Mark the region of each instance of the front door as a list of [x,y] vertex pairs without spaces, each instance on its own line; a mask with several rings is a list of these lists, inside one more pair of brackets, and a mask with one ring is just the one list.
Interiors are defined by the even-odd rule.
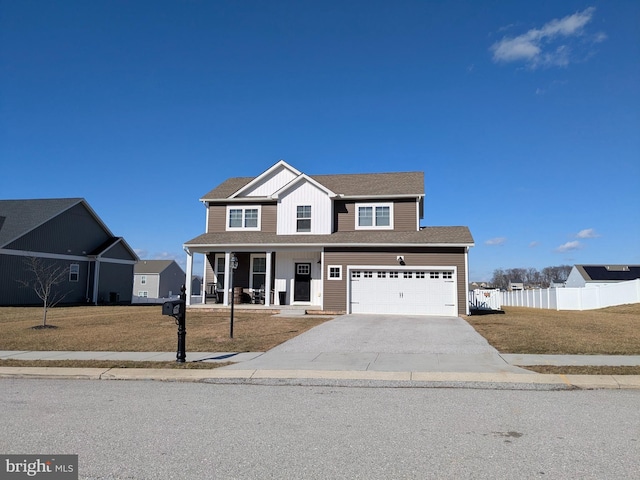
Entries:
[[294,302],[309,302],[311,297],[310,293],[311,277],[311,263],[296,263],[295,266],[294,295]]

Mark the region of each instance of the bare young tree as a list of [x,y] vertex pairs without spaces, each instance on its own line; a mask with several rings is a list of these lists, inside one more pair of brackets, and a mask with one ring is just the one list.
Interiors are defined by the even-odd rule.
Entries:
[[18,282],[24,286],[33,290],[43,303],[43,314],[42,327],[47,327],[47,311],[62,301],[69,292],[57,287],[67,279],[69,271],[69,267],[65,267],[52,263],[48,263],[43,259],[36,257],[28,257],[25,261],[26,269],[31,275],[31,280],[18,280]]

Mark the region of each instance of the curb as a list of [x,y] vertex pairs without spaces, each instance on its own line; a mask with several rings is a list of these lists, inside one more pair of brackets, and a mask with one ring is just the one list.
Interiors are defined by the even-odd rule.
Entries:
[[234,384],[276,385],[355,386],[429,387],[440,388],[448,387],[469,388],[549,389],[556,390],[579,389],[640,389],[640,375],[576,375],[493,373],[441,372],[390,372],[368,371],[258,370],[223,370],[219,369],[205,370],[121,368],[102,369],[98,368],[24,367],[0,367],[0,378],[31,379],[122,380],[142,380]]

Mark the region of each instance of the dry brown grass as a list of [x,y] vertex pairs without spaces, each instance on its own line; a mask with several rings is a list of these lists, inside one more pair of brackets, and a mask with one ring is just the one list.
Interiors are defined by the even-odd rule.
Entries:
[[179,363],[175,361],[169,362],[147,361],[88,360],[15,360],[8,359],[4,360],[0,360],[0,367],[49,367],[72,368],[100,368],[104,369],[119,368],[148,368],[165,369],[213,369],[233,364],[235,362],[189,362]]
[[535,354],[598,354],[621,355],[640,355],[640,304],[631,304],[590,311],[558,311],[519,307],[505,307],[505,315],[470,316],[465,319],[497,349],[502,353]]
[[[34,307],[0,307],[0,350],[57,351],[175,351],[177,344],[177,328],[172,317],[161,316],[161,306],[88,306],[84,307],[63,307],[51,309],[48,315],[48,323],[58,328],[35,330],[30,328],[39,324],[42,309]],[[229,311],[217,311],[189,310],[187,314],[186,331],[186,352],[222,352],[265,351],[331,318],[275,317],[270,313],[237,309],[234,315],[234,339],[229,338]]]
[[539,366],[527,366],[522,368],[543,374],[584,375],[640,375],[640,366],[555,366],[541,365]]

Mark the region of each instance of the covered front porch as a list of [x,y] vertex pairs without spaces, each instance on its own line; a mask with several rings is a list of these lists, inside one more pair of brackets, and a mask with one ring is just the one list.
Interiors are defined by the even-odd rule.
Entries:
[[267,250],[259,251],[253,249],[237,247],[233,250],[216,250],[212,248],[191,247],[187,249],[187,278],[191,278],[193,270],[193,254],[204,254],[203,285],[203,295],[193,298],[187,281],[187,305],[229,306],[233,300],[234,305],[271,307],[292,306],[322,309],[323,303],[322,280],[322,263],[323,253],[318,250],[290,249]]

